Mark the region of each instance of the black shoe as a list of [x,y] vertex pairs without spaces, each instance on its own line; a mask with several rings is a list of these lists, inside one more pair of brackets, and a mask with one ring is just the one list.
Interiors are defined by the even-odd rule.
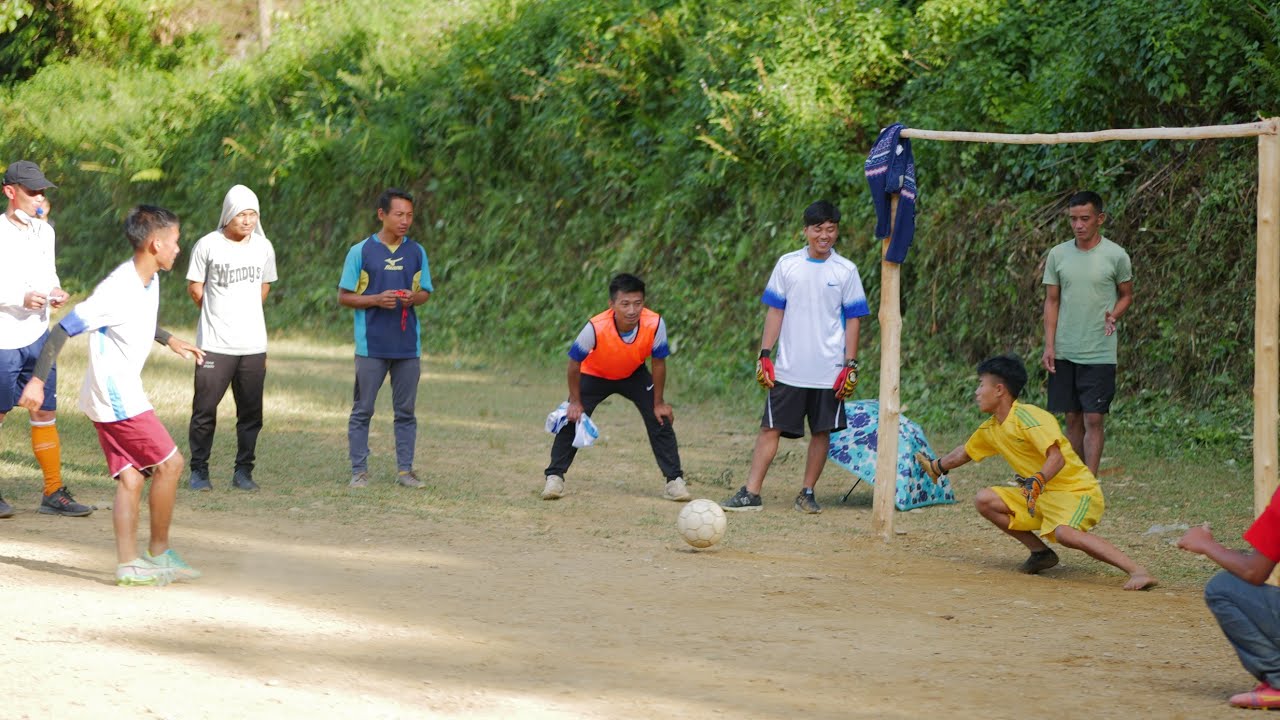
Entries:
[[207,469],[196,469],[192,468],[190,475],[189,485],[192,490],[203,491],[212,491],[212,486],[209,477]]
[[61,515],[71,517],[82,517],[90,515],[96,508],[76,502],[71,495],[67,487],[63,486],[51,494],[44,496],[38,511],[43,514]]
[[810,514],[816,514],[821,513],[821,508],[816,501],[814,494],[805,492],[802,490],[796,498],[794,504],[795,510]]
[[737,493],[730,498],[720,503],[720,506],[727,511],[758,511],[762,509],[762,500],[760,495],[749,493],[744,485]]
[[1059,562],[1059,558],[1052,548],[1040,551],[1032,552],[1027,559],[1018,568],[1019,572],[1027,574],[1036,574],[1042,571],[1056,566]]
[[260,488],[253,480],[249,469],[237,469],[234,474],[232,485],[234,488],[245,491],[256,491]]
[[15,513],[15,509],[0,497],[0,518],[7,518],[12,517]]

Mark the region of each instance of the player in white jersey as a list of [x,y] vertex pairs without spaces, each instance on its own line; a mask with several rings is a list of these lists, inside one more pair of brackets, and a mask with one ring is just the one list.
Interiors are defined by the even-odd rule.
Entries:
[[257,439],[263,423],[263,398],[267,359],[267,335],[263,308],[271,283],[277,280],[274,248],[261,227],[258,197],[244,185],[234,185],[225,196],[218,230],[206,234],[195,245],[187,274],[189,296],[201,310],[195,342],[205,353],[205,361],[195,368],[191,421],[189,425],[190,487],[196,490],[212,490],[208,467],[215,431],[218,405],[230,386],[235,400],[237,451],[231,487],[249,492],[259,489],[252,476],[255,463]]
[[[2,189],[7,202],[6,212],[0,220],[0,255],[5,259],[0,265],[0,424],[15,405],[48,336],[49,311],[62,305],[68,296],[61,288],[54,261],[54,232],[45,215],[47,204],[46,191],[55,187],[44,175],[36,164],[29,161],[16,161],[5,170]],[[44,479],[43,499],[39,508],[40,513],[79,517],[90,515],[94,508],[75,501],[61,479],[61,446],[56,424],[56,369],[52,369],[43,402],[29,413],[31,445]],[[14,510],[0,498],[0,517],[12,517]]]
[[[822,511],[812,494],[826,462],[831,432],[845,428],[844,399],[851,394],[857,382],[857,359],[860,319],[870,312],[856,265],[834,252],[841,213],[825,200],[811,204],[804,212],[805,248],[785,254],[776,263],[761,300],[767,307],[756,378],[769,392],[746,484],[720,505],[730,511],[749,511],[762,509],[761,488],[782,437],[802,438],[806,419],[811,434],[802,488],[794,503],[796,510],[813,514]],[[776,365],[771,358],[775,344],[778,348]]]
[[[87,372],[81,387],[80,407],[94,423],[107,463],[108,473],[118,481],[112,512],[118,554],[117,581],[119,585],[163,585],[176,578],[194,578],[200,576],[169,547],[169,532],[178,481],[185,461],[156,415],[142,385],[141,372],[153,341],[162,343],[178,354],[202,362],[205,353],[192,344],[170,335],[158,327],[159,270],[171,270],[179,250],[179,219],[164,208],[143,205],[130,210],[124,230],[134,250],[133,257],[116,268],[93,291],[53,328],[18,403],[30,410],[38,407],[44,398],[45,380],[67,337],[90,332]],[[137,528],[142,489],[148,477],[152,480],[149,496],[150,532],[148,551],[143,558],[137,552]]]

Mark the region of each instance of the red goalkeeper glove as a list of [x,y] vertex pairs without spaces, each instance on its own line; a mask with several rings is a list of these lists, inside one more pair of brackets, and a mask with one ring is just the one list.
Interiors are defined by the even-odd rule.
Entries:
[[770,350],[761,350],[757,365],[756,380],[764,389],[771,389],[775,384],[775,372],[773,364],[769,356]]
[[848,359],[833,385],[833,389],[837,399],[843,400],[851,396],[858,382],[858,363],[856,359]]
[[1042,493],[1046,483],[1044,476],[1041,472],[1037,472],[1030,477],[1016,477],[1017,483],[1021,486],[1023,495],[1026,500],[1029,513],[1034,517],[1036,504],[1038,498]]

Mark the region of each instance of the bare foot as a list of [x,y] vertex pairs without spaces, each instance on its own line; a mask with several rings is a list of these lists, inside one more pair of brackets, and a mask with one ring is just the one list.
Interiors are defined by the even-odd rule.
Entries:
[[1159,582],[1144,569],[1139,569],[1130,575],[1128,581],[1124,584],[1123,589],[1127,591],[1132,591],[1147,590],[1156,587]]

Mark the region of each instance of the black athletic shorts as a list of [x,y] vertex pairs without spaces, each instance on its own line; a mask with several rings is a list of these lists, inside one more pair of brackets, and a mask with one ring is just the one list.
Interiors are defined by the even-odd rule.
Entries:
[[1056,413],[1079,412],[1108,414],[1115,392],[1116,382],[1116,364],[1078,364],[1058,357],[1055,361],[1056,372],[1049,374],[1047,393],[1047,410]]
[[819,389],[794,387],[778,382],[769,392],[761,424],[762,428],[779,430],[782,436],[788,438],[800,438],[804,436],[804,421],[808,419],[810,433],[818,433],[840,430],[846,428],[845,403],[837,399],[832,388]]

